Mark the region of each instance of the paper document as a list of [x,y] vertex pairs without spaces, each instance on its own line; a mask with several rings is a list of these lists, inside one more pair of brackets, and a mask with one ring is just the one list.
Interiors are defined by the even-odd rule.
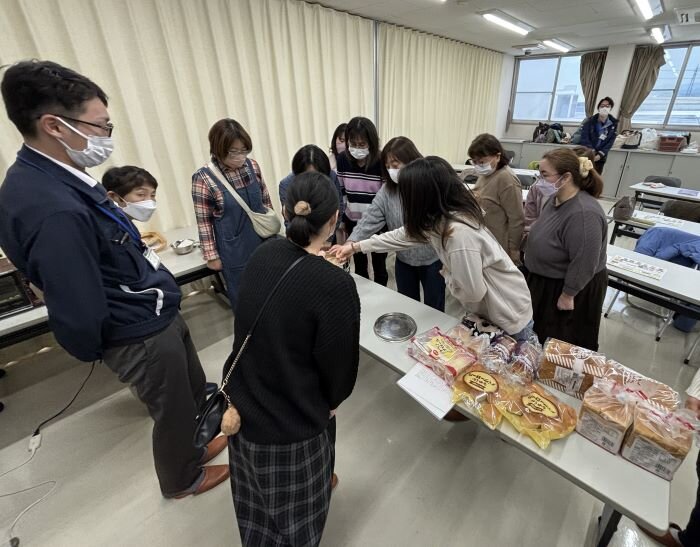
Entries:
[[633,216],[634,220],[647,221],[657,224],[661,224],[670,226],[677,227],[683,226],[685,222],[684,220],[657,214],[640,211],[635,211]]
[[422,364],[418,363],[402,378],[396,383],[406,392],[438,419],[442,419],[453,407],[452,398],[452,392],[451,388],[447,386],[443,380]]
[[625,270],[657,280],[661,280],[667,270],[664,268],[643,262],[618,255],[612,257],[608,257],[607,264],[612,267]]

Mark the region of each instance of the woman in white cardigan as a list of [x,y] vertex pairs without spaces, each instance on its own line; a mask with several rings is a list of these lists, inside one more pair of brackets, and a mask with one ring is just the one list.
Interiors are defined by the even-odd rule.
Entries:
[[399,192],[404,211],[404,227],[376,236],[358,243],[354,242],[333,249],[339,258],[346,259],[356,252],[377,252],[398,251],[427,243],[433,247],[444,266],[443,271],[447,287],[467,311],[479,314],[517,339],[526,339],[531,333],[532,307],[529,290],[523,276],[489,230],[485,227],[483,214],[473,194],[462,182],[448,163],[439,157],[431,156],[415,160],[401,169]]

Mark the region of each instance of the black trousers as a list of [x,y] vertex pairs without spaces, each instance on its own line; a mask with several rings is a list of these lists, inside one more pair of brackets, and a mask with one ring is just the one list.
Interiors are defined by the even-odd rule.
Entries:
[[[695,506],[691,513],[689,521],[685,529],[679,533],[679,537],[684,547],[688,547],[700,545],[700,483],[699,481]],[[696,464],[696,471],[700,482],[700,454]]]
[[533,309],[534,330],[542,344],[550,336],[594,351],[598,351],[598,338],[601,320],[602,308],[607,287],[607,270],[604,268],[591,279],[588,283],[574,298],[574,310],[562,311],[557,308],[557,301],[563,289],[565,279],[558,279],[548,278],[531,272],[527,273],[527,281],[531,294]]
[[596,170],[599,174],[602,174],[604,169],[605,163],[607,158],[594,162],[594,166]]
[[105,351],[104,360],[108,367],[116,373],[122,382],[131,384],[135,389],[140,400],[147,406],[154,423],[152,436],[154,463],[162,493],[167,496],[179,493],[191,487],[201,474],[200,460],[204,451],[193,446],[195,418],[204,399],[206,378],[184,319],[178,314],[167,329],[142,342],[122,347],[111,348]]

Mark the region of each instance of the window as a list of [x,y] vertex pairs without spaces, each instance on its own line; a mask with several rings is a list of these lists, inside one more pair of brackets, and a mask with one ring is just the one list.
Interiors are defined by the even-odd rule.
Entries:
[[513,99],[513,121],[543,121],[578,122],[585,118],[585,100],[580,82],[580,56],[565,56],[527,59],[519,59],[517,66],[517,83]]
[[700,127],[700,46],[665,47],[665,56],[666,64],[661,67],[658,78],[651,92],[633,116],[632,123],[639,126],[674,127],[683,127],[696,128]]

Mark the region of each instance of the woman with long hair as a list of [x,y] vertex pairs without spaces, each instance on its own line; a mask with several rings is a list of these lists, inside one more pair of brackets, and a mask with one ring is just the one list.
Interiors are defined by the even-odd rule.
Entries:
[[523,276],[493,235],[485,226],[482,210],[471,191],[465,186],[447,161],[434,155],[415,160],[403,168],[400,174],[399,193],[404,211],[404,227],[335,249],[338,258],[346,258],[356,252],[389,251],[400,251],[427,243],[435,250],[443,265],[442,271],[447,287],[468,312],[479,314],[519,340],[527,339],[531,333],[532,306],[529,291]]
[[[367,239],[385,227],[389,230],[397,229],[404,225],[403,211],[399,194],[399,177],[402,169],[412,161],[422,157],[413,142],[405,137],[395,137],[388,141],[381,153],[381,168],[383,184],[367,211],[363,215],[347,241],[357,242]],[[398,292],[419,301],[422,286],[425,304],[444,312],[445,300],[445,282],[440,273],[442,266],[434,249],[429,244],[397,252],[395,264],[395,275]]]

